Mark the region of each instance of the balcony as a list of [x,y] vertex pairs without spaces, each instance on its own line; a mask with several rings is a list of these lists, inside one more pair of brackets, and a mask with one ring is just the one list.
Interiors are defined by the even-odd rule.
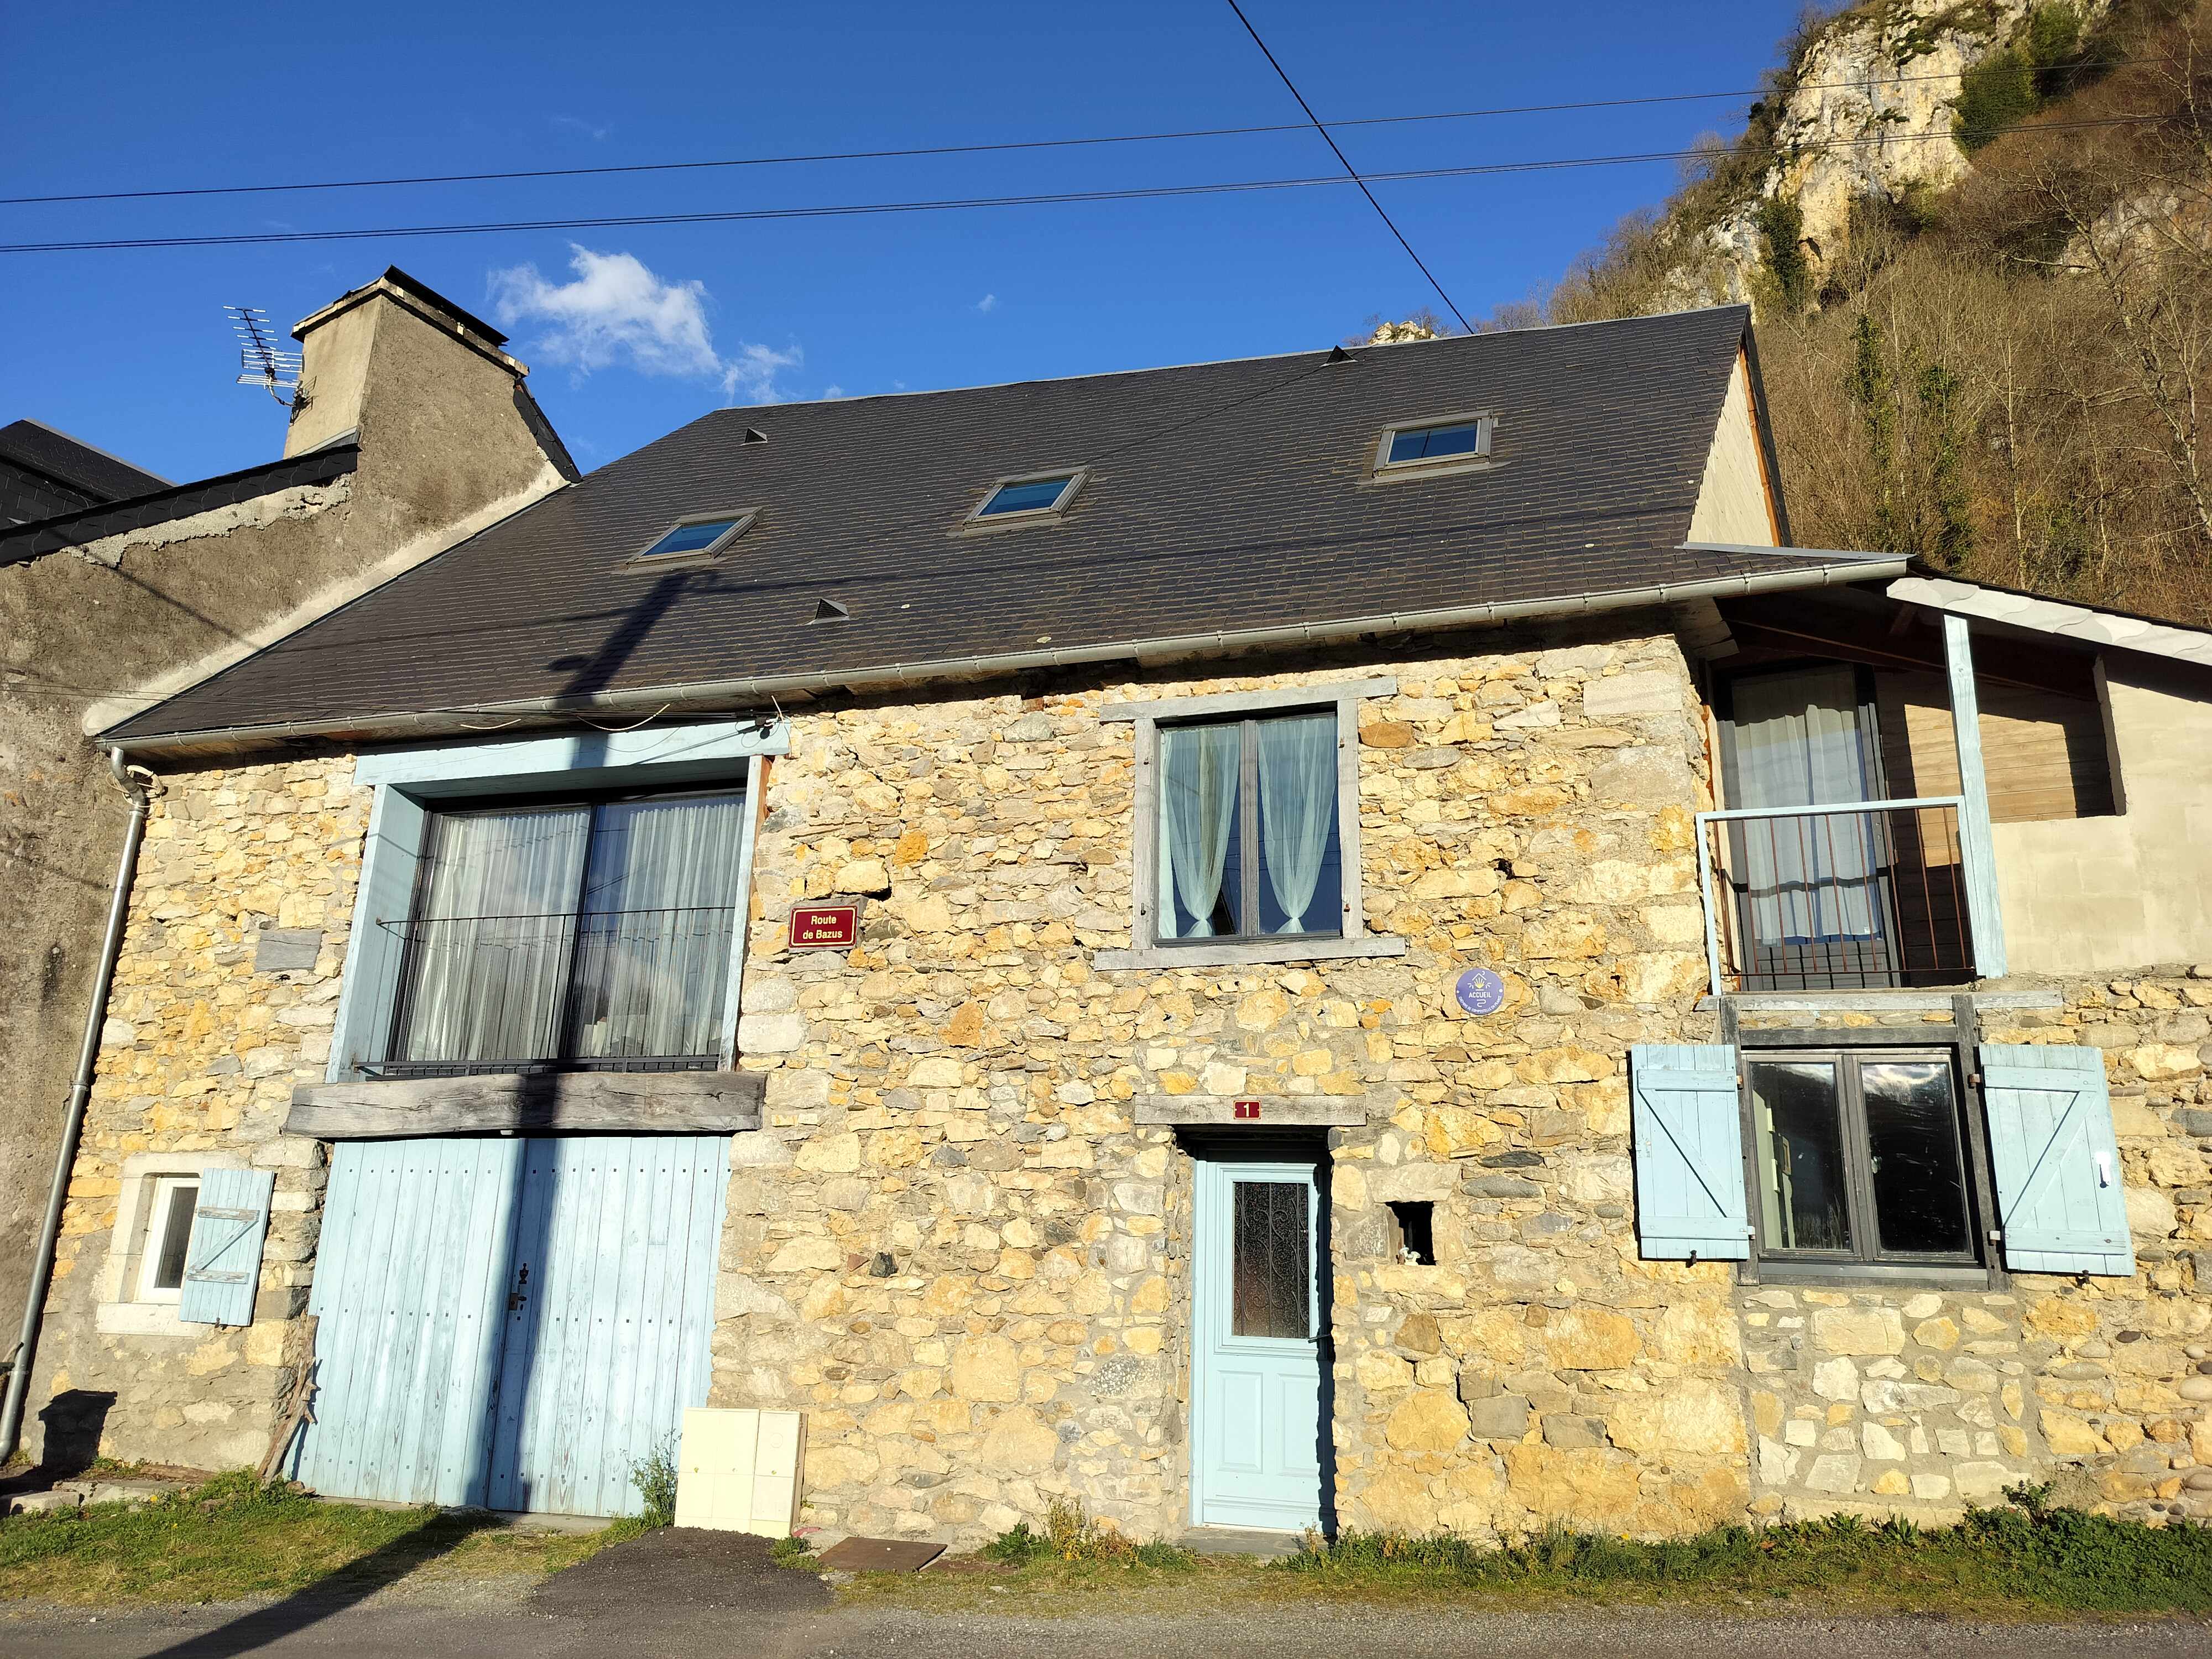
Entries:
[[1711,980],[1717,992],[1827,991],[1961,984],[1977,978],[1967,856],[1960,830],[1965,798],[1948,796],[1712,811],[1698,815],[1698,859]]
[[734,906],[468,916],[384,923],[399,944],[398,991],[386,1056],[362,1068],[371,1078],[391,1079],[579,1071],[696,1071],[722,1066]]

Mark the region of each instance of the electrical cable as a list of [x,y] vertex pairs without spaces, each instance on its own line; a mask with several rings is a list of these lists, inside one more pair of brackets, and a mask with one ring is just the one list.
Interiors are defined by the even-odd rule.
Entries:
[[[586,216],[493,222],[469,222],[337,230],[246,233],[0,244],[0,254],[289,244],[525,232],[780,221],[1182,198],[1361,184],[1501,175],[1710,158],[1711,150],[1691,149],[1379,172],[1350,177],[1336,174],[1072,191],[626,216]],[[1791,155],[1923,141],[1954,142],[1950,132],[1878,135],[1791,146]],[[2160,125],[2162,117],[2116,117],[2034,124],[2033,131],[2049,131]],[[2028,123],[1993,129],[1995,134],[2016,131]]]
[[[1059,149],[1307,131],[1308,123],[1276,124],[1072,137],[635,163],[340,179],[0,197],[0,206],[59,204],[232,195],[310,192],[453,184],[488,183]],[[1774,88],[1753,88],[1348,118],[1322,124],[1329,130],[1407,125],[1770,96]],[[1881,86],[1961,79],[1962,71],[1881,77]],[[1870,89],[1875,81],[1798,83],[1791,92]],[[2169,60],[2122,59],[2094,66],[2100,71]]]
[[1472,325],[1374,194],[1260,35],[1237,0],[1227,0],[1227,3],[1308,118],[1314,130],[1322,137],[1346,173],[1463,329],[1472,332]]

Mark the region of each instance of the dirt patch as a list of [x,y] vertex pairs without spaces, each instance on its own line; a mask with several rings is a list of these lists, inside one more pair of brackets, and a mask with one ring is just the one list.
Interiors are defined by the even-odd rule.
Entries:
[[769,1559],[770,1540],[742,1534],[675,1528],[658,1529],[611,1547],[546,1581],[529,1598],[533,1611],[557,1616],[601,1617],[649,1606],[660,1616],[687,1610],[723,1610],[777,1613],[802,1613],[829,1607],[832,1592],[813,1571],[780,1568]]

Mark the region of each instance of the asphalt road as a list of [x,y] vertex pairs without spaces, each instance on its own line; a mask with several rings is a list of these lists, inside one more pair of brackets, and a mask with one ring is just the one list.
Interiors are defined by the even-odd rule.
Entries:
[[1025,1659],[1389,1659],[1484,1655],[1484,1659],[1796,1659],[1848,1654],[1857,1659],[1929,1655],[1933,1659],[2201,1659],[2212,1650],[2212,1628],[2201,1622],[1989,1626],[1933,1619],[1729,1618],[1627,1609],[1530,1613],[1301,1604],[1164,1620],[1134,1602],[1115,1614],[1048,1620],[1007,1615],[937,1615],[882,1607],[839,1607],[818,1577],[770,1566],[760,1540],[672,1530],[609,1552],[538,1585],[453,1587],[430,1596],[370,1582],[257,1604],[91,1615],[26,1609],[0,1613],[0,1655],[51,1659],[207,1659],[240,1655],[359,1659],[690,1659],[710,1654],[744,1659],[980,1659],[1002,1655]]

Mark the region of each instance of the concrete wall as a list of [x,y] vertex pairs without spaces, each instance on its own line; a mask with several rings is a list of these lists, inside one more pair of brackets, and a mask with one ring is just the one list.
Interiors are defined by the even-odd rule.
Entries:
[[[7,895],[7,934],[0,942],[0,1234],[19,1243],[0,1256],[0,1308],[12,1333],[48,1182],[126,813],[88,733],[205,674],[562,483],[520,392],[515,371],[437,327],[419,312],[378,295],[345,313],[363,368],[346,426],[359,428],[363,451],[357,472],[331,485],[296,489],[0,568],[0,891]],[[305,341],[309,380],[321,369],[320,336]]]
[[1996,824],[1993,839],[2010,972],[2057,976],[2150,964],[2212,962],[2212,880],[2205,848],[2212,846],[2212,676],[2185,665],[2114,650],[2103,659],[2114,756],[2114,791],[2125,809],[2117,816]]

